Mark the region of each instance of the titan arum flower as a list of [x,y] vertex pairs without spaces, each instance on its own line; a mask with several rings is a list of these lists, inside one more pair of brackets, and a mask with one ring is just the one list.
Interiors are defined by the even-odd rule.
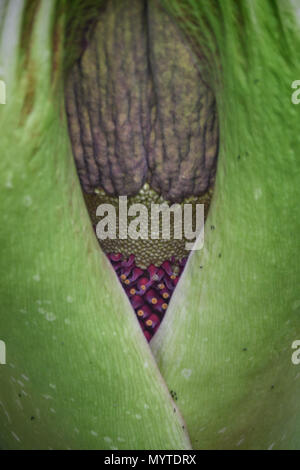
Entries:
[[[0,78],[6,85],[6,105],[0,105],[1,145],[1,298],[0,339],[6,344],[7,365],[0,365],[0,447],[4,449],[70,448],[111,449],[300,448],[300,368],[291,362],[293,341],[300,339],[299,253],[300,138],[297,132],[300,110],[291,100],[291,83],[299,78],[297,54],[300,44],[299,1],[165,0],[71,0],[0,0]],[[206,215],[204,248],[187,256],[179,241],[121,244],[120,240],[99,244],[94,232],[96,206],[103,201],[116,203],[120,194],[149,205],[154,199],[171,203],[204,202]],[[146,314],[153,323],[140,326],[138,318]]]
[[[100,238],[102,248],[107,252],[139,318],[146,337],[149,341],[159,326],[185,263],[188,252],[185,248],[185,239],[176,238],[179,227],[178,214],[173,216],[173,230],[169,241],[165,224],[156,223],[156,231],[150,222],[151,204],[156,203],[161,207],[171,201],[173,209],[182,212],[179,203],[194,202],[204,202],[208,205],[215,175],[218,141],[218,128],[214,95],[208,85],[209,79],[202,59],[200,71],[195,55],[187,42],[168,16],[156,3],[134,0],[126,1],[108,2],[102,12],[79,59],[67,74],[66,85],[66,104],[71,141],[79,176],[89,211],[97,232],[97,205],[106,203],[117,204],[119,232],[112,228],[110,238]],[[145,209],[139,218],[144,227],[139,226],[138,238],[128,237],[128,226],[127,208],[118,204],[121,195],[130,197],[130,203],[143,204]],[[152,228],[154,239],[148,236]]]

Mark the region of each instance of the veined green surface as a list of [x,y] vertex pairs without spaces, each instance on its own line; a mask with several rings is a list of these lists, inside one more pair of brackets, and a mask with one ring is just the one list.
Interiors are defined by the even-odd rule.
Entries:
[[[292,342],[300,336],[300,242],[299,238],[300,222],[300,139],[299,128],[300,108],[291,103],[291,83],[300,75],[296,51],[300,45],[300,32],[296,8],[298,3],[263,1],[234,2],[225,0],[221,2],[201,1],[202,13],[198,12],[197,1],[167,2],[178,16],[188,11],[195,30],[201,30],[209,45],[216,44],[220,63],[220,81],[216,87],[219,114],[221,141],[215,193],[206,226],[204,250],[192,256],[172,299],[164,321],[151,345],[163,375],[171,389],[177,392],[179,407],[185,417],[194,448],[240,448],[272,449],[300,447],[300,368],[291,363]],[[213,17],[210,11],[215,7],[216,11]]]
[[[0,367],[0,446],[6,449],[21,448],[176,449],[188,449],[190,445],[183,423],[163,381],[127,298],[124,294],[111,266],[99,249],[84,204],[73,161],[63,110],[62,84],[51,89],[50,78],[52,54],[50,41],[55,2],[42,0],[36,14],[28,68],[18,75],[8,63],[5,71],[10,69],[7,104],[1,108],[1,279],[0,296],[1,300],[0,335],[6,344],[8,364]],[[22,2],[11,0],[4,25],[22,15]],[[25,99],[26,92],[34,82],[34,93]],[[15,38],[17,27],[7,32]]]
[[[174,16],[192,35],[195,46],[200,35],[211,61],[219,110],[221,145],[215,193],[206,229],[205,249],[192,256],[172,300],[165,319],[151,345],[162,375],[178,398],[177,404],[185,419],[194,448],[300,448],[300,368],[291,363],[292,342],[300,337],[299,255],[300,137],[297,133],[300,109],[291,103],[291,83],[298,78],[297,53],[300,41],[297,1],[176,0],[164,2]],[[7,82],[7,104],[0,107],[1,143],[1,233],[0,339],[6,341],[8,365],[0,367],[0,448],[25,448],[180,449],[189,448],[189,440],[181,421],[128,302],[110,266],[96,243],[82,198],[75,170],[65,123],[62,93],[60,51],[51,42],[53,26],[65,29],[66,17],[79,21],[101,2],[87,1],[88,12],[79,1],[60,2],[59,15],[55,15],[56,2],[48,0],[38,2],[28,66],[22,69],[19,59],[20,23],[27,1],[2,0],[0,12],[7,11],[0,24],[1,78]],[[57,66],[53,74],[53,48]]]

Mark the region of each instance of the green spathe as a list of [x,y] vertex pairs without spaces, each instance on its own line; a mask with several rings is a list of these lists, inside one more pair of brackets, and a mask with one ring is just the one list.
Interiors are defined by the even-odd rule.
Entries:
[[[151,346],[170,389],[177,390],[178,405],[185,418],[194,448],[299,448],[300,403],[300,369],[291,362],[292,342],[300,337],[299,266],[300,194],[300,136],[298,131],[300,108],[291,103],[291,83],[300,75],[295,53],[300,43],[299,18],[291,16],[293,2],[202,2],[204,15],[197,10],[195,1],[172,2],[178,5],[178,16],[187,4],[194,28],[201,30],[211,48],[216,43],[220,60],[221,80],[215,76],[221,139],[217,178],[213,202],[206,225],[204,250],[191,257],[185,274],[175,292],[163,323]],[[211,14],[212,4],[216,9],[215,16]],[[206,30],[204,20],[208,22]]]
[[[14,74],[12,64],[8,64],[11,76],[18,76],[8,87],[7,105],[1,109],[1,194],[1,268],[1,339],[6,342],[7,365],[0,368],[0,446],[6,449],[16,448],[133,449],[138,448],[161,449],[189,449],[190,445],[183,421],[178,410],[174,411],[174,405],[135,317],[110,264],[98,247],[83,200],[74,165],[63,109],[63,85],[58,76],[56,86],[50,83],[52,62],[51,39],[54,19],[62,28],[66,20],[63,14],[55,19],[54,1],[43,0],[36,13],[26,73]],[[21,14],[22,2],[11,1],[5,20],[12,24]],[[29,94],[33,78],[39,85]],[[60,54],[59,49],[55,54],[58,61]]]
[[[60,2],[68,7],[55,10],[56,2],[49,0],[35,1],[34,29],[22,37],[30,46],[30,56],[21,47],[21,31],[28,2],[9,0],[0,3],[0,78],[7,84],[7,104],[0,107],[1,145],[1,182],[0,339],[6,342],[6,365],[0,366],[0,448],[190,449],[189,436],[195,448],[300,448],[300,368],[291,362],[293,341],[300,339],[299,254],[300,138],[298,128],[300,108],[291,103],[291,83],[299,77],[296,52],[300,45],[299,20],[296,15],[295,2],[186,1],[165,2],[173,15],[192,37],[194,44],[204,39],[211,63],[218,103],[221,132],[220,156],[215,193],[206,228],[205,249],[192,255],[161,327],[152,344],[159,370],[127,300],[105,256],[99,251],[85,208],[75,170],[63,110],[62,76],[63,40],[66,24],[80,22],[84,10],[80,1]],[[168,392],[168,388],[176,391],[178,410]],[[53,43],[53,29],[60,40],[58,45]],[[91,10],[101,2],[88,1]]]

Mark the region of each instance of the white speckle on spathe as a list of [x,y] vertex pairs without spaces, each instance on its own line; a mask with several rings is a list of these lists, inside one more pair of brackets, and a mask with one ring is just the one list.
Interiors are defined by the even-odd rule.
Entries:
[[273,442],[268,448],[268,450],[272,450],[275,445],[275,442]]
[[50,395],[44,394],[46,395],[43,395],[41,396],[47,400],[50,400],[54,398]]
[[56,412],[57,411],[53,408],[50,408],[51,413],[55,414]]
[[112,439],[110,437],[106,436],[104,437],[104,441],[108,443],[112,443]]
[[221,429],[217,432],[220,434],[222,434],[226,432],[227,428],[228,427],[225,427]]
[[207,427],[203,427],[199,429],[199,432],[203,432],[206,428]]
[[24,380],[28,382],[29,380],[29,378],[24,374],[21,375],[21,376]]
[[66,318],[64,321],[66,325],[70,325],[71,323],[70,319]]
[[149,366],[148,362],[146,360],[144,363],[144,368],[146,368],[146,370]]
[[117,437],[117,440],[120,442],[125,442],[125,439],[121,437]]
[[18,380],[17,383],[22,387],[24,387],[24,383],[20,380]]
[[293,310],[294,311],[300,308],[300,300],[296,300],[298,301],[294,301],[292,308]]
[[23,406],[20,400],[18,399],[15,400],[15,401],[20,409],[23,411]]
[[74,433],[75,431],[78,435],[79,434],[79,430],[76,426],[74,429]]
[[50,389],[51,388],[55,390],[56,390],[56,385],[51,383],[49,385]]
[[203,337],[203,342],[208,342],[208,338],[206,336],[204,339]]
[[25,314],[27,314],[27,311],[24,309],[20,309],[20,313]]
[[237,442],[236,446],[238,447],[244,442],[245,438],[244,437],[242,438]]
[[13,437],[14,437],[16,441],[21,442],[20,438],[17,436],[17,434],[12,431],[11,433]]
[[112,450],[118,450],[118,447],[112,446],[109,448]]
[[36,303],[39,305],[43,304],[42,303],[42,301],[40,300],[36,300]]
[[52,313],[47,313],[46,316],[46,320],[50,322],[52,322],[56,320],[56,316]]
[[190,377],[192,373],[192,370],[188,369],[183,369],[181,372],[182,376],[186,379],[188,380]]
[[68,303],[72,303],[73,302],[73,298],[71,296],[67,296],[66,300],[67,300]]
[[35,274],[33,277],[33,280],[36,282],[40,282],[40,275],[39,274]]
[[23,197],[23,203],[25,207],[30,207],[32,204],[32,197],[27,194],[27,195]]
[[113,333],[113,336],[117,336],[117,334],[115,330]]
[[141,420],[142,418],[143,417],[139,414],[137,414],[135,415],[136,419]]
[[144,407],[145,409],[149,409],[149,405],[148,404],[144,404]]
[[11,419],[10,416],[3,403],[0,400],[0,406],[1,406],[6,417],[9,423],[11,423]]
[[95,431],[91,431],[91,435],[95,437],[98,437],[98,433]]
[[12,363],[10,363],[9,366],[14,369],[15,369],[16,366]]
[[255,200],[257,200],[262,196],[262,192],[261,188],[256,188],[254,191],[254,196]]
[[43,315],[47,314],[46,313],[46,312],[43,308],[39,307],[38,309],[38,313],[42,314]]
[[16,383],[16,381],[15,377],[12,376],[10,377],[12,382],[15,383]]

